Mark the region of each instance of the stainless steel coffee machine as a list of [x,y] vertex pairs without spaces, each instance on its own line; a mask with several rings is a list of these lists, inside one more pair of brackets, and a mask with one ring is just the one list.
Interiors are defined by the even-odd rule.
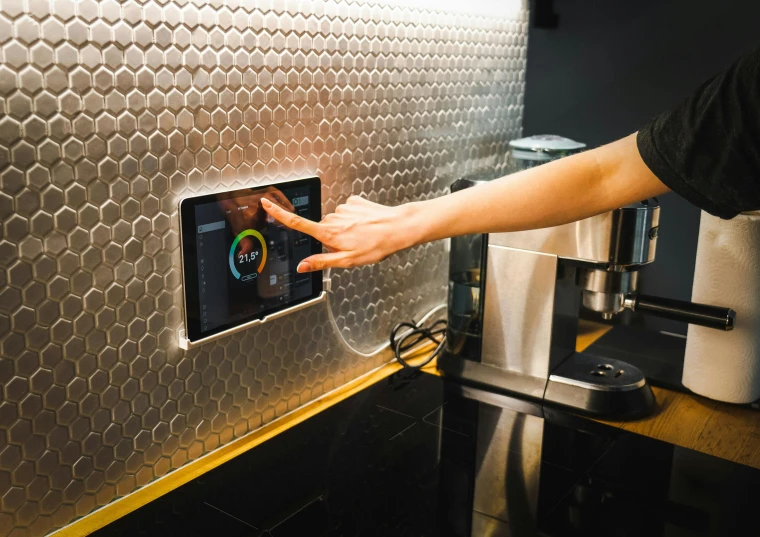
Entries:
[[[539,230],[458,237],[451,241],[447,347],[437,363],[443,374],[539,402],[559,405],[600,417],[629,419],[646,415],[654,406],[654,396],[643,374],[633,365],[614,359],[601,359],[575,351],[580,304],[608,319],[626,309],[724,330],[732,330],[735,314],[729,309],[637,294],[638,270],[655,260],[660,206],[655,198],[577,222]],[[482,180],[461,179],[452,185],[451,191],[477,186]]]

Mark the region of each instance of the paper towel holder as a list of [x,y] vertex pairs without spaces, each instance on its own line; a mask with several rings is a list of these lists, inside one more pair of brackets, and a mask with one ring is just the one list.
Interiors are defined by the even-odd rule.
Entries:
[[688,331],[681,383],[693,393],[716,400],[736,404],[749,404],[760,400],[760,303],[760,219],[760,212],[741,213],[728,221],[703,211],[701,215],[692,296],[693,300],[710,302],[730,299],[741,317],[730,338],[717,337],[697,327]]

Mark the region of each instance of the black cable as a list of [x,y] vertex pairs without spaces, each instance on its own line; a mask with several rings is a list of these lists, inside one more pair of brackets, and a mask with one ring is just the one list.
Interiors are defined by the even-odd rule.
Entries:
[[[443,349],[446,341],[446,321],[442,319],[436,321],[429,326],[417,326],[417,322],[401,322],[396,325],[391,332],[390,337],[390,345],[394,352],[396,358],[406,370],[418,371],[437,357]],[[402,355],[422,342],[427,340],[436,343],[437,347],[424,363],[417,365],[411,365],[402,358]],[[407,331],[399,337],[398,332],[403,329]]]

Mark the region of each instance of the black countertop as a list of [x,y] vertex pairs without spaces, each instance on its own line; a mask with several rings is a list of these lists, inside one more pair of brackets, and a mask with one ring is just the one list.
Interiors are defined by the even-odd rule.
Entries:
[[760,535],[754,507],[760,504],[760,471],[583,419],[462,386],[425,374],[411,379],[398,374],[355,395],[98,531],[96,536],[177,535],[274,536],[490,536],[494,537],[583,535],[630,536]]

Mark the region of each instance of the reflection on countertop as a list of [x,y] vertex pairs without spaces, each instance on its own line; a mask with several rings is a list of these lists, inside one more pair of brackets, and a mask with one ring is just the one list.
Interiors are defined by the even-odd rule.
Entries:
[[410,380],[401,373],[381,381],[98,531],[97,536],[173,535],[318,536],[452,536],[613,535],[618,536],[725,535],[754,521],[753,507],[760,501],[760,471],[563,413],[545,409],[424,374]]

